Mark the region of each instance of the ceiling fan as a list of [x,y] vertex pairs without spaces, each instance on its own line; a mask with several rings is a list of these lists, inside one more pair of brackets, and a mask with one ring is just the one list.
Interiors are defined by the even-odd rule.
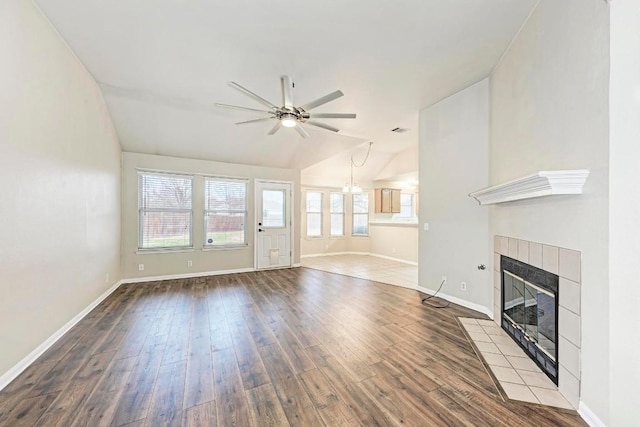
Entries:
[[268,117],[244,121],[235,123],[239,125],[264,121],[277,120],[277,122],[268,134],[271,135],[275,134],[282,126],[294,128],[303,138],[309,138],[309,134],[302,125],[303,123],[321,128],[333,132],[338,132],[339,129],[327,124],[315,121],[315,119],[320,118],[355,119],[357,114],[343,113],[309,113],[308,111],[334,100],[344,95],[339,89],[329,94],[303,105],[298,107],[294,106],[293,95],[293,90],[295,85],[290,76],[281,76],[283,100],[283,106],[279,107],[265,99],[234,82],[230,82],[229,85],[234,88],[264,105],[270,108],[268,110],[264,110],[232,105],[216,103],[215,105],[219,107],[264,113],[268,114]]

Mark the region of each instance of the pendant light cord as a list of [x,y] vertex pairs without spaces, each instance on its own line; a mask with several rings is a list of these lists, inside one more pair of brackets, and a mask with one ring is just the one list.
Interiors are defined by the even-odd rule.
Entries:
[[373,143],[373,141],[370,141],[367,153],[364,159],[360,165],[358,165],[354,162],[353,158],[353,154],[351,157],[351,165],[357,167],[355,168],[363,167],[367,161],[370,153],[371,147]]

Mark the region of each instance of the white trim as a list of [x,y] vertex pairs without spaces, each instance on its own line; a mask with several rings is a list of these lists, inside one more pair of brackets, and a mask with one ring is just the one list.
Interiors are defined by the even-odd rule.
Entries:
[[125,283],[140,283],[144,282],[165,280],[180,279],[199,277],[221,275],[227,274],[242,273],[257,271],[253,268],[242,268],[240,269],[220,270],[212,271],[188,273],[184,273],[168,275],[156,276],[150,276],[124,279],[120,282]]
[[403,221],[399,220],[395,221],[389,221],[376,220],[372,221],[369,221],[369,225],[378,226],[393,226],[414,227],[418,227],[419,225],[420,224],[416,221],[410,220]]
[[605,423],[600,420],[598,416],[589,409],[583,401],[579,402],[578,412],[584,421],[591,427],[606,427]]
[[372,253],[369,255],[373,256],[394,261],[415,266],[418,266],[418,263],[416,262],[406,260],[378,254]]
[[181,249],[178,248],[174,249],[169,248],[153,249],[139,249],[134,253],[137,255],[151,255],[155,254],[176,253],[182,253],[193,252],[196,250],[192,247]]
[[296,263],[291,266],[294,268],[296,268],[301,267],[301,263]]
[[4,389],[10,383],[39,357],[60,339],[66,333],[88,314],[92,310],[97,306],[125,282],[121,279],[91,303],[43,342],[30,353],[11,368],[0,377],[0,390]]
[[410,261],[398,258],[391,257],[379,254],[366,252],[329,252],[327,253],[322,253],[301,255],[301,258],[323,257],[327,256],[342,255],[357,255],[372,256],[376,257],[395,261],[400,262],[406,264],[417,266],[419,264],[416,262]]
[[560,170],[556,171],[540,171],[528,176],[518,178],[511,181],[476,191],[469,194],[469,196],[474,198],[482,205],[493,204],[532,198],[555,195],[571,195],[582,194],[582,188],[589,174],[589,170]]
[[[493,320],[494,316],[493,311],[486,307],[481,305],[477,304],[452,296],[442,293],[438,293],[438,295],[436,296],[451,302],[473,310],[477,311],[486,315]],[[436,291],[418,285],[417,290],[430,295],[435,295]]]

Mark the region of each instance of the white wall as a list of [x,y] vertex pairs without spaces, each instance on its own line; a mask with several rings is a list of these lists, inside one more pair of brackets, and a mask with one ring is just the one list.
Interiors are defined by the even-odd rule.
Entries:
[[[420,113],[419,230],[419,285],[434,291],[440,286],[442,276],[447,276],[447,283],[440,293],[463,300],[485,311],[492,311],[492,288],[490,284],[491,264],[487,208],[478,206],[474,199],[468,197],[469,192],[488,186],[488,162],[489,116],[488,81],[486,79],[424,110]],[[467,282],[467,291],[461,291],[461,282]],[[485,264],[488,268],[483,271],[476,268],[480,264]],[[423,231],[423,223],[429,223],[429,231]]]
[[8,371],[120,279],[120,150],[117,138],[100,92],[93,79],[31,1],[3,0],[0,4],[0,151],[0,243],[0,377]]
[[[293,264],[300,263],[300,225],[296,214],[300,209],[300,174],[298,170],[273,168],[200,160],[132,153],[124,152],[123,156],[122,245],[122,269],[124,278],[151,277],[217,271],[250,269],[254,268],[254,254],[255,222],[254,192],[256,179],[290,181],[294,183],[293,190],[294,201],[293,212],[294,223],[293,234]],[[200,176],[194,179],[193,219],[193,240],[194,250],[190,252],[137,254],[138,244],[138,178],[137,171],[139,169],[245,178],[250,179],[248,187],[248,220],[247,225],[248,247],[237,249],[203,251],[204,239],[204,227],[202,213],[204,209],[204,197],[196,197],[204,191]],[[138,271],[138,264],[145,264],[144,271]],[[192,260],[192,267],[187,267],[187,260]]]
[[491,124],[490,181],[492,185],[541,170],[568,169],[589,169],[591,173],[581,196],[560,196],[502,204],[491,207],[491,233],[582,251],[582,383],[581,398],[584,404],[607,424],[609,416],[609,357],[608,232],[608,160],[609,156],[608,115],[609,16],[607,3],[601,0],[542,0],[516,38],[491,76]]
[[616,0],[611,3],[610,16],[611,31],[610,100],[610,170],[609,191],[610,207],[609,212],[610,248],[609,259],[610,365],[611,411],[610,426],[628,426],[638,424],[640,369],[638,358],[640,352],[640,335],[637,330],[640,323],[640,290],[637,267],[640,250],[640,200],[637,190],[640,179],[640,67],[640,4],[637,0]]

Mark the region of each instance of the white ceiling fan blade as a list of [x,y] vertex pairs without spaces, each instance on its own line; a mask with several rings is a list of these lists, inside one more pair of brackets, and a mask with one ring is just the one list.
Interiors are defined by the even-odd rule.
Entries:
[[323,123],[312,121],[306,121],[305,123],[310,125],[318,127],[334,132],[339,132],[339,129],[329,125]]
[[307,111],[329,102],[338,98],[344,95],[340,90],[336,90],[338,91],[333,92],[318,99],[308,103],[300,107],[306,111]]
[[285,75],[281,77],[283,97],[283,103],[286,108],[293,109],[294,105],[293,96],[293,82],[290,76]]
[[355,119],[357,114],[353,113],[312,113],[308,116],[311,118],[327,118],[348,119]]
[[234,82],[229,82],[229,85],[238,90],[246,95],[271,108],[275,109],[279,108],[272,103],[245,88],[238,84]]
[[239,122],[234,123],[237,125],[239,125],[258,122],[270,120],[274,119],[274,117],[266,117],[268,118],[263,118],[250,120]]
[[271,130],[268,134],[269,135],[273,135],[282,127],[282,123],[279,119],[276,124]]
[[306,130],[304,129],[300,123],[297,123],[295,127],[293,128],[304,138],[309,138],[310,136]]
[[276,114],[272,111],[262,110],[251,108],[245,107],[226,104],[216,103],[215,106],[225,108],[233,109],[250,111],[263,113],[272,114]]

